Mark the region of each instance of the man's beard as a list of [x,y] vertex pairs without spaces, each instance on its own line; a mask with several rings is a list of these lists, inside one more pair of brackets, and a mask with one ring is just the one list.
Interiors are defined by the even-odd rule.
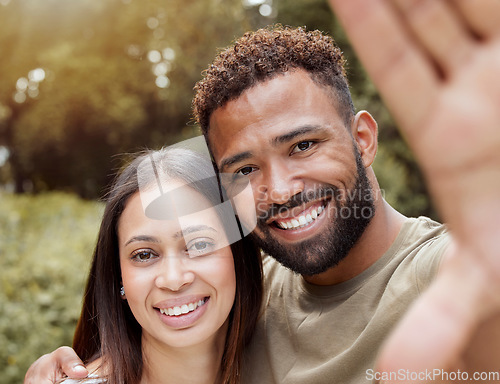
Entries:
[[284,266],[301,275],[310,276],[322,273],[335,266],[346,257],[362,235],[373,217],[375,210],[373,192],[360,155],[356,148],[356,153],[357,174],[354,188],[345,192],[345,201],[339,201],[340,192],[336,187],[326,184],[309,193],[302,192],[292,197],[287,203],[270,207],[265,216],[270,218],[276,211],[283,212],[294,207],[299,206],[322,197],[329,196],[330,201],[323,214],[331,214],[329,209],[331,204],[335,205],[333,217],[327,218],[331,221],[326,230],[312,238],[293,245],[283,244],[273,237],[265,217],[257,218],[257,233],[253,232],[252,237],[258,246],[264,251],[273,257]]

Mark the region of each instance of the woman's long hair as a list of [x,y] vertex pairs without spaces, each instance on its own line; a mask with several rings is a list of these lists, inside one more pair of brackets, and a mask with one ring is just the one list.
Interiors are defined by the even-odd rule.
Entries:
[[[152,151],[139,156],[122,171],[115,181],[108,195],[85,291],[81,315],[76,328],[73,343],[73,348],[86,364],[102,357],[103,372],[110,384],[136,384],[140,382],[143,369],[143,363],[141,343],[142,329],[134,317],[126,301],[120,298],[121,281],[117,229],[119,219],[129,198],[140,190],[136,170],[145,159],[154,158],[156,164],[161,164],[160,170],[167,173],[169,177],[182,180],[199,190],[197,181],[205,179],[213,172],[212,164],[194,152],[178,148],[168,148],[157,151]],[[230,245],[234,261],[236,281],[236,290],[235,301],[229,316],[229,326],[217,382],[227,384],[239,383],[243,348],[249,342],[258,317],[262,295],[262,271],[259,250],[250,240],[244,238]],[[216,179],[211,177],[200,192],[217,207],[224,199]],[[152,174],[148,176],[152,183],[156,177]]]

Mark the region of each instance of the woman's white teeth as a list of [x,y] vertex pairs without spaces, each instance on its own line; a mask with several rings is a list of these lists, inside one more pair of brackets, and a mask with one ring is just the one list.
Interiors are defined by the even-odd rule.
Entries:
[[160,313],[170,316],[178,316],[184,314],[186,314],[193,311],[197,308],[201,306],[206,302],[202,299],[197,302],[186,304],[181,305],[183,306],[176,306],[168,308],[160,309]]
[[289,221],[276,221],[276,224],[282,229],[294,229],[301,228],[308,225],[314,221],[321,213],[325,208],[321,206],[316,209],[311,210],[311,212],[305,215],[302,215],[297,218],[292,219]]

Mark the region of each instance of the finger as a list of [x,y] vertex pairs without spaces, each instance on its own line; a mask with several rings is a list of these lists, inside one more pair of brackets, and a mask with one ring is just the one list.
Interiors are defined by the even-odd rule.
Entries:
[[474,48],[474,40],[468,29],[464,25],[460,16],[447,2],[440,0],[393,0],[393,2],[399,10],[416,38],[422,45],[423,49],[425,49],[436,62],[445,74],[453,71],[458,67],[462,66],[469,58]]
[[42,356],[30,366],[25,376],[23,384],[53,384],[56,379],[55,373],[51,367],[46,374],[45,372],[45,377],[40,377],[38,374],[44,375],[42,367],[48,365],[52,366],[49,361],[49,355]]
[[[462,253],[462,247],[451,244],[447,254],[443,260],[441,269],[437,278],[429,288],[416,302],[390,336],[379,357],[378,363],[378,369],[383,372],[393,372],[402,369],[406,372],[413,374],[418,380],[407,381],[414,383],[424,383],[430,378],[422,373],[431,372],[437,372],[438,376],[433,378],[431,382],[438,382],[443,371],[456,369],[457,362],[461,362],[465,352],[471,345],[471,338],[487,313],[485,305],[485,294],[488,290],[488,284],[484,282],[484,273],[472,255]],[[461,253],[456,253],[459,248]]]
[[329,0],[336,15],[343,25],[355,50],[395,117],[407,134],[420,125],[426,117],[434,104],[434,99],[438,88],[439,80],[433,64],[409,36],[407,31],[393,7],[384,0]]
[[500,34],[500,24],[499,20],[500,14],[500,1],[496,0],[454,0],[450,2],[457,7],[463,18],[467,23],[472,31],[473,31],[478,35],[484,38]]
[[71,378],[84,378],[88,376],[88,372],[83,363],[76,353],[72,348],[68,347],[61,347],[52,353],[54,356],[55,362],[60,368],[62,372]]

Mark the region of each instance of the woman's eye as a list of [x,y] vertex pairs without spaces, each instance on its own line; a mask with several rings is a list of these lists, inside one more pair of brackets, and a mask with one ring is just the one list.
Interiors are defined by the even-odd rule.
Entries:
[[198,240],[190,243],[187,247],[188,254],[191,256],[194,256],[206,254],[212,252],[215,248],[215,243],[210,240],[207,239],[203,240]]
[[304,141],[299,143],[292,149],[292,153],[302,152],[307,150],[312,146],[314,142],[312,141]]
[[133,259],[140,262],[148,261],[158,256],[150,250],[140,250],[132,253],[132,259]]

